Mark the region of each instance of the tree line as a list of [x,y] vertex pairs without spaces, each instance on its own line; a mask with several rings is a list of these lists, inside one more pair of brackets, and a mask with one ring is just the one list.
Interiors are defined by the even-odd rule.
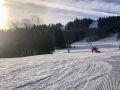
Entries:
[[[68,43],[70,44],[74,42],[76,42],[82,40],[86,38],[90,41],[96,40],[109,36],[109,34],[118,33],[120,33],[120,25],[119,27],[120,21],[120,16],[112,16],[114,17],[109,17],[99,18],[98,21],[98,28],[94,29],[91,30],[89,27],[92,23],[94,20],[87,18],[80,19],[76,18],[74,21],[68,22],[65,26],[60,23],[47,25],[43,24],[38,24],[39,20],[36,19],[37,24],[33,23],[31,24],[29,20],[27,20],[21,25],[17,26],[17,23],[14,23],[14,30],[2,31],[0,31],[0,56],[1,58],[16,57],[20,57],[34,55],[46,54],[50,54],[54,52],[55,49],[62,49],[67,47]],[[22,27],[19,27],[20,26]]]

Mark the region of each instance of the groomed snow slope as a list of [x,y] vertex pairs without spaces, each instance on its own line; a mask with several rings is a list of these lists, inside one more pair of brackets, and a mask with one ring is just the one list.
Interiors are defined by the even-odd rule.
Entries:
[[67,50],[57,50],[54,54],[48,55],[31,56],[29,57],[20,58],[0,59],[0,90],[120,90],[120,52],[117,47],[117,45],[115,41],[115,37],[110,37],[112,38],[107,38],[100,41],[94,42],[93,41],[93,45],[99,47],[102,52],[103,53],[93,53],[92,55],[90,48],[89,44],[88,44],[84,42],[72,44],[77,47],[71,49],[71,53],[67,53]]

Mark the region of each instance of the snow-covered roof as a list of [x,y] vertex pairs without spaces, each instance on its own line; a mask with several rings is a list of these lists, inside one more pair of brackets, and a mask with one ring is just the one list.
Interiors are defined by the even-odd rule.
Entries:
[[93,21],[93,23],[88,27],[91,28],[98,28],[98,22],[97,21]]

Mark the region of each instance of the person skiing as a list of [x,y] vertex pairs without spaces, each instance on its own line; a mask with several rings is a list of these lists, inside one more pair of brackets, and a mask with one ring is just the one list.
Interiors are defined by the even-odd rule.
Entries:
[[95,53],[93,52],[97,53],[101,53],[101,51],[98,51],[100,50],[96,47],[94,46],[90,49],[92,49],[92,53]]
[[94,52],[97,53],[101,53],[101,51],[98,51],[100,50],[96,47],[91,44],[93,43],[90,43],[90,46],[93,54]]

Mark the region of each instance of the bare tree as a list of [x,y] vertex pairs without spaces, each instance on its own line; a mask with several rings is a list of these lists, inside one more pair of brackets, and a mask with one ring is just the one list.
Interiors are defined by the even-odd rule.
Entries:
[[33,24],[38,25],[42,24],[42,20],[37,16],[32,16],[31,20]]
[[20,21],[16,21],[11,23],[10,25],[11,29],[16,30],[20,29],[21,28],[27,29],[28,30],[34,25],[38,25],[42,24],[42,21],[39,17],[35,16],[30,17],[32,18],[27,18],[23,19]]

